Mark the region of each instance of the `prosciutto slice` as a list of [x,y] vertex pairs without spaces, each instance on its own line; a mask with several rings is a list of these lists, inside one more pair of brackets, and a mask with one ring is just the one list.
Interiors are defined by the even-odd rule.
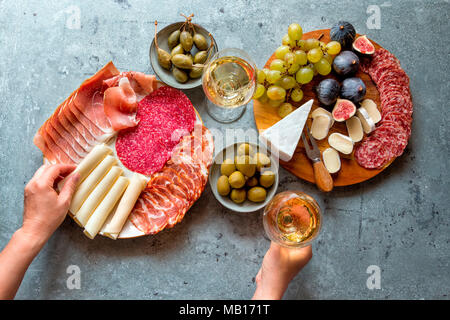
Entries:
[[125,77],[119,80],[119,85],[115,87],[111,87],[105,90],[104,95],[104,111],[106,115],[111,122],[113,130],[117,131],[123,129],[136,126],[138,122],[136,119],[137,101],[136,94],[127,78]]
[[108,140],[120,130],[129,127],[136,126],[137,122],[135,118],[137,102],[141,96],[152,92],[156,86],[156,77],[137,72],[119,72],[112,62],[109,62],[93,76],[85,81],[64,101],[58,107],[48,120],[43,124],[34,137],[34,143],[42,152],[47,160],[53,163],[79,163],[94,146]]

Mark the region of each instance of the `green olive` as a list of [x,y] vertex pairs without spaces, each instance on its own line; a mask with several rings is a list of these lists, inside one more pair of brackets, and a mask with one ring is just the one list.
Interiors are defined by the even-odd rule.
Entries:
[[255,202],[261,202],[265,201],[267,195],[267,191],[264,188],[260,187],[252,187],[248,192],[247,196],[250,201]]
[[250,187],[254,187],[258,185],[258,179],[255,177],[250,177],[246,182],[246,186]]
[[241,155],[243,156],[239,156],[236,165],[237,170],[239,171],[243,174],[248,177],[252,177],[255,173],[256,169],[256,164],[254,163],[252,158],[251,158],[247,155]]
[[241,144],[240,144],[237,151],[238,153],[238,155],[248,155],[252,153],[253,151],[252,147],[248,144],[247,143],[243,143]]
[[271,165],[271,161],[269,157],[265,154],[263,153],[256,153],[254,156],[254,161],[256,164],[258,171],[260,171],[262,167],[267,167]]
[[182,44],[179,44],[177,45],[172,49],[171,54],[173,56],[177,54],[184,54],[184,50],[182,46],[180,45]]
[[186,31],[182,31],[180,35],[180,42],[182,46],[185,51],[190,51],[193,45],[193,38],[190,32]]
[[206,39],[204,36],[198,33],[194,34],[193,40],[195,44],[195,45],[198,49],[199,50],[206,50],[208,46]]
[[218,193],[222,196],[226,196],[230,193],[231,189],[229,181],[227,176],[223,175],[218,179],[217,184],[217,189]]
[[189,77],[193,79],[195,79],[201,77],[203,73],[203,67],[192,67],[191,71],[189,73]]
[[245,189],[233,189],[231,192],[230,197],[232,201],[238,204],[242,203],[245,201],[246,197],[246,193]]
[[180,30],[175,30],[169,35],[168,40],[168,45],[170,49],[174,48],[179,42],[180,34],[181,33]]
[[267,188],[271,187],[273,184],[275,180],[275,173],[271,171],[266,171],[262,173],[261,174],[259,180],[261,186]]
[[194,57],[194,63],[198,64],[202,64],[205,63],[208,55],[207,51],[200,51],[196,53]]
[[229,182],[232,188],[242,188],[245,184],[245,178],[243,174],[239,171],[234,171],[229,177]]
[[172,64],[171,61],[171,56],[169,53],[162,49],[158,48],[157,51],[158,61],[160,65],[164,68],[168,70],[170,70]]
[[232,173],[236,171],[236,168],[233,160],[231,159],[225,159],[223,163],[221,165],[221,174],[226,176],[230,176]]
[[194,58],[191,53],[192,52],[186,52],[185,55],[189,57],[193,60]]
[[174,66],[172,69],[172,74],[177,82],[182,83],[183,83],[187,82],[188,78],[188,76],[186,72]]
[[173,56],[171,60],[173,64],[174,65],[179,68],[185,69],[189,69],[192,68],[193,63],[192,59],[188,56],[183,54],[177,54]]

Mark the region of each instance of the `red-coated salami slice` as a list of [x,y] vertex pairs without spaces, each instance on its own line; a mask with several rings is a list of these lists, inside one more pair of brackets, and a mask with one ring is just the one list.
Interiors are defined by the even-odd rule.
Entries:
[[150,175],[161,170],[164,165],[171,157],[173,148],[177,145],[183,135],[189,134],[193,130],[196,117],[194,109],[188,98],[180,91],[176,89],[168,87],[162,87],[149,95],[139,102],[137,113],[137,117],[139,124],[135,127],[120,131],[116,143],[116,148],[117,154],[123,165],[132,171],[138,172],[146,175]]

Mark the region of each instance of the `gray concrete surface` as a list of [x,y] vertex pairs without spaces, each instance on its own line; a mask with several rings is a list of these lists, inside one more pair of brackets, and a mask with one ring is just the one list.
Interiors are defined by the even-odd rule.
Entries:
[[[285,299],[433,299],[448,299],[450,291],[449,161],[449,131],[448,120],[450,39],[448,35],[450,6],[449,1],[319,1],[190,1],[103,0],[99,1],[46,1],[0,0],[0,247],[4,246],[22,221],[23,188],[41,163],[41,154],[32,142],[33,135],[58,104],[87,77],[111,59],[121,69],[152,73],[147,53],[153,34],[153,20],[158,19],[161,27],[180,19],[179,13],[195,13],[195,21],[213,32],[220,48],[239,47],[248,51],[260,67],[280,43],[289,23],[297,20],[305,31],[329,27],[339,19],[351,21],[360,33],[365,33],[398,56],[410,77],[415,110],[412,137],[405,153],[377,178],[355,186],[337,189],[326,195],[317,191],[315,187],[281,170],[280,191],[294,188],[315,196],[324,210],[324,223],[321,236],[314,246],[314,256],[311,262],[291,284],[286,294]],[[254,279],[269,243],[264,234],[260,213],[240,214],[227,211],[217,203],[208,187],[180,225],[156,235],[132,240],[113,241],[100,237],[92,241],[86,238],[76,224],[67,219],[31,266],[18,293],[20,299],[219,299],[251,298],[255,287]],[[367,269],[371,264],[381,267],[381,290],[370,290],[366,287]],[[81,270],[81,290],[69,290],[66,286],[68,265],[78,265]],[[205,112],[202,90],[186,92],[199,109],[208,127],[218,126]],[[367,29],[368,5],[380,5],[381,29]],[[224,127],[254,128],[253,115],[250,108],[240,121]],[[79,11],[80,25],[75,20]]]

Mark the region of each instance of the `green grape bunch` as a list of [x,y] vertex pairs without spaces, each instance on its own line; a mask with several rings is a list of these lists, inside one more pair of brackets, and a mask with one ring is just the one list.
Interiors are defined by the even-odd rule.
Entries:
[[282,45],[275,50],[275,59],[271,61],[269,68],[265,68],[257,71],[257,85],[253,98],[274,107],[278,108],[278,115],[282,118],[294,110],[290,102],[300,103],[303,97],[302,85],[310,83],[317,74],[324,76],[328,75],[331,71],[334,58],[341,50],[341,46],[339,42],[333,41],[326,43],[317,39],[302,39],[303,35],[302,27],[297,23],[293,23],[289,25],[287,34],[282,37]]

